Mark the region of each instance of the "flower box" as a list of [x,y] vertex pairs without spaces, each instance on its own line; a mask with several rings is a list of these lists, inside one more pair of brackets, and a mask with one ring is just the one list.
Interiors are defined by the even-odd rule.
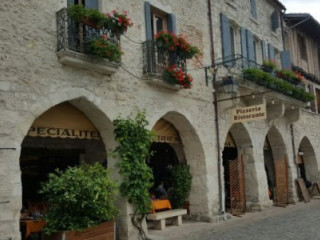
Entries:
[[80,240],[78,239],[85,240],[92,240],[99,239],[110,240],[114,240],[115,233],[114,229],[115,225],[113,221],[108,221],[110,222],[105,222],[100,224],[100,225],[93,227],[91,227],[83,231],[69,231],[59,232],[49,236],[45,236],[43,240]]

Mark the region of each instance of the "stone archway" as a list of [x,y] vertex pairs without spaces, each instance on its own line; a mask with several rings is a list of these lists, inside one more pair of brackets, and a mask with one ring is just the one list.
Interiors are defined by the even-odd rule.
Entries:
[[314,149],[310,141],[307,137],[303,137],[301,141],[298,149],[297,158],[297,162],[300,172],[300,177],[301,177],[308,180],[312,182],[317,182],[319,181],[318,172],[318,166],[315,154]]
[[179,135],[181,141],[181,145],[179,147],[172,143],[172,147],[177,155],[179,162],[185,162],[190,165],[191,173],[193,177],[190,195],[189,194],[190,210],[190,215],[203,215],[208,216],[209,212],[207,195],[208,189],[207,191],[206,166],[204,152],[200,139],[194,128],[189,121],[185,116],[177,112],[171,111],[173,112],[168,112],[159,118],[155,120],[152,126],[155,126],[157,122],[161,119],[166,121],[171,124],[177,131]]
[[[245,205],[247,209],[250,209],[256,205],[258,201],[258,184],[257,179],[256,168],[253,156],[253,150],[252,141],[250,136],[245,126],[241,123],[236,123],[231,126],[229,133],[234,141],[234,148],[236,148],[236,153],[235,157],[239,159],[241,158],[243,162],[243,173],[244,181],[243,185],[245,193]],[[226,150],[226,144],[229,138],[226,138],[225,145]]]
[[289,204],[289,171],[286,147],[282,136],[277,128],[274,126],[269,129],[265,139],[264,150],[264,160],[266,173],[266,177],[268,181],[269,193],[270,198],[272,199],[275,205],[282,206]]

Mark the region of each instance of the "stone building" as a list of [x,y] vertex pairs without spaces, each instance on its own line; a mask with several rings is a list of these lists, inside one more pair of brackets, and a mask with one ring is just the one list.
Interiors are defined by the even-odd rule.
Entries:
[[[303,101],[244,79],[240,70],[259,66],[265,58],[281,62],[287,55],[283,46],[281,19],[284,6],[277,0],[250,1],[214,0],[190,1],[151,0],[147,1],[109,0],[90,0],[29,1],[13,0],[1,2],[0,69],[1,114],[0,119],[0,239],[20,239],[19,223],[20,211],[26,202],[26,195],[31,200],[37,193],[31,191],[32,179],[42,179],[41,171],[85,162],[99,161],[113,170],[116,179],[120,179],[114,167],[116,160],[108,155],[116,148],[112,121],[119,116],[132,116],[140,109],[145,109],[150,129],[154,129],[159,137],[152,147],[159,152],[158,158],[166,158],[166,152],[174,161],[167,164],[188,163],[193,177],[191,192],[189,198],[191,215],[200,220],[209,221],[231,209],[234,214],[250,209],[260,209],[273,205],[267,190],[277,188],[275,204],[285,204],[298,201],[294,181],[298,175],[296,161],[299,152],[304,152],[303,158],[308,178],[312,180],[318,179],[318,170],[317,158],[319,154],[317,132],[318,116],[306,109]],[[108,35],[116,44],[120,44],[123,53],[120,63],[99,59],[87,53],[87,41],[102,34],[97,30],[71,23],[66,11],[68,4],[77,4],[81,2],[88,8],[98,9],[102,12],[127,11],[135,25],[120,37]],[[183,65],[194,79],[192,89],[184,89],[164,82],[161,75],[167,64],[154,42],[154,36],[160,29],[182,34],[203,53],[200,57],[187,60]],[[117,204],[121,213],[117,221],[118,239],[137,239],[137,232],[131,224],[130,217],[133,208],[120,196]],[[232,116],[234,110],[243,111],[245,106],[261,115],[261,120],[235,122]],[[237,80],[238,86],[231,93],[223,90],[224,80]],[[234,174],[230,174],[230,168],[235,168]],[[163,129],[171,129],[168,135]],[[229,203],[235,198],[234,206]]]

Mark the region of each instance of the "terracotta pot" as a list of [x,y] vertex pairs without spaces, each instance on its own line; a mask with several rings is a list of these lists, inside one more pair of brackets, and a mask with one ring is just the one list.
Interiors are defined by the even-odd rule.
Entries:
[[97,25],[97,23],[93,21],[88,18],[83,18],[82,21],[82,23],[86,25],[95,29],[100,29]]
[[98,226],[89,228],[83,231],[71,231],[59,232],[50,236],[45,236],[44,240],[97,240],[114,240],[114,221],[109,221],[111,222],[106,222],[102,223]]

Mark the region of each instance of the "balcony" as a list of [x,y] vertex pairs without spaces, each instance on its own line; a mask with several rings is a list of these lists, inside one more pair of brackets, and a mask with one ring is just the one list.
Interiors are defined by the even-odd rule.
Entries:
[[119,46],[120,40],[120,36],[115,34],[111,31],[106,29],[99,29],[84,23],[78,23],[69,17],[67,9],[65,7],[56,13],[57,19],[57,53],[59,60],[62,64],[97,72],[103,74],[110,75],[117,71],[120,66],[120,62],[113,62],[105,58],[94,55],[91,46],[91,42],[102,36],[106,38],[109,43]]
[[166,83],[163,79],[163,74],[167,68],[173,65],[181,68],[185,73],[187,68],[186,58],[179,55],[175,52],[171,52],[159,46],[155,40],[148,40],[143,43],[143,74],[148,77],[147,83],[167,88],[171,89],[176,90],[180,89],[180,86],[175,84],[176,85]]
[[[303,108],[304,103],[311,101],[314,97],[312,95],[306,92],[304,87],[301,83],[295,82],[291,79],[284,79],[277,76],[276,72],[272,71],[268,72],[264,67],[239,55],[235,55],[230,57],[228,61],[217,60],[215,65],[220,67],[223,66],[222,75],[227,76],[231,76],[237,80],[239,84],[239,89],[238,94],[241,96],[246,96],[255,95],[263,93],[269,99],[273,102],[277,99],[277,100],[285,103],[289,106],[295,105]],[[222,81],[218,81],[220,85],[223,85],[223,81],[221,77]]]

